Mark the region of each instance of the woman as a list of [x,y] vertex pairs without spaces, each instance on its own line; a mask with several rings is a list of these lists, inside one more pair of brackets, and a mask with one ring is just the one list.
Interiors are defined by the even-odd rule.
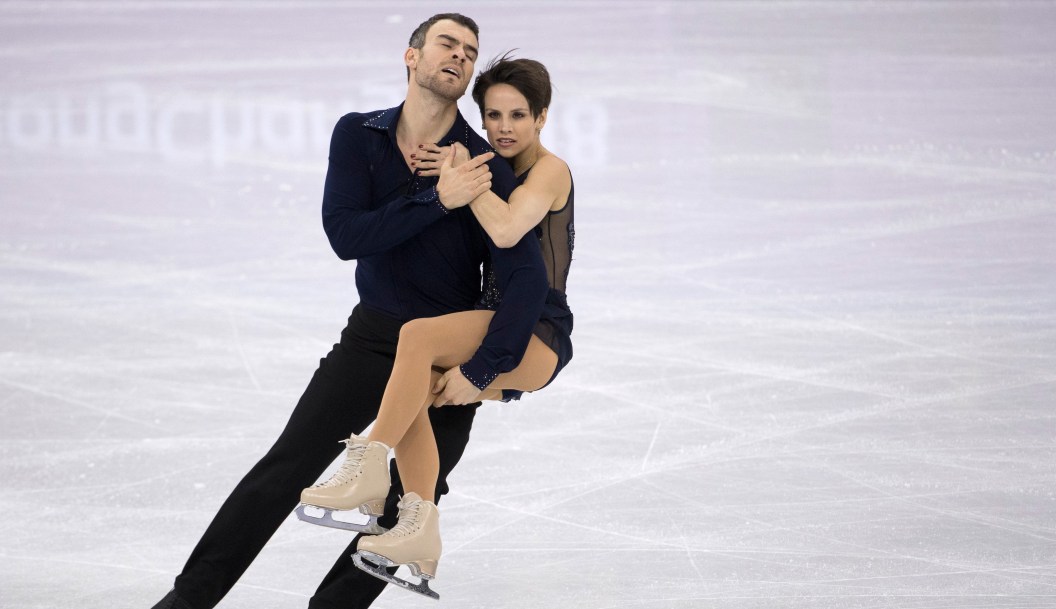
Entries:
[[[519,184],[507,204],[489,191],[471,202],[471,211],[499,247],[513,246],[530,230],[534,230],[542,247],[550,288],[544,310],[522,359],[515,369],[488,380],[463,366],[479,348],[501,298],[489,270],[485,268],[485,288],[478,309],[408,322],[401,330],[395,362],[377,419],[368,437],[350,437],[344,463],[331,479],[302,491],[301,503],[327,510],[328,525],[337,524],[329,516],[331,510],[358,510],[370,516],[370,524],[360,530],[375,533],[385,531],[376,525],[389,490],[388,449],[393,446],[404,489],[397,526],[382,535],[360,538],[355,564],[381,578],[435,598],[427,583],[434,577],[441,550],[435,494],[439,463],[428,412],[429,406],[497,399],[517,399],[522,391],[534,391],[548,385],[571,358],[572,315],[564,294],[573,246],[573,184],[567,164],[544,148],[538,139],[546,120],[551,93],[549,74],[541,62],[503,57],[492,62],[477,78],[472,94],[481,111],[485,131],[494,150],[512,165]],[[453,167],[469,158],[465,148],[455,144],[452,150],[424,147],[414,162],[419,173],[451,179]],[[405,564],[422,580],[416,585],[390,575],[381,567]],[[301,506],[297,514],[311,522]]]

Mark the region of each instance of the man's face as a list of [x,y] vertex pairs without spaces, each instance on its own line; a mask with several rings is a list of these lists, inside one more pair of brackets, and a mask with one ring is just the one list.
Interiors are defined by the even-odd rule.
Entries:
[[465,92],[472,76],[477,55],[477,39],[469,29],[449,20],[440,20],[427,31],[425,43],[421,50],[412,49],[413,55],[412,75],[417,85],[429,90],[439,96],[456,102]]

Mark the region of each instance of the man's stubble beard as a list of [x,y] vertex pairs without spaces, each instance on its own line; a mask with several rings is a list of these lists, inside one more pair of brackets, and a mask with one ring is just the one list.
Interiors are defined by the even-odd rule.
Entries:
[[456,102],[464,95],[469,83],[464,85],[458,84],[450,84],[441,80],[443,74],[432,73],[427,75],[418,69],[415,73],[415,81],[418,86],[431,92],[436,96],[451,102]]

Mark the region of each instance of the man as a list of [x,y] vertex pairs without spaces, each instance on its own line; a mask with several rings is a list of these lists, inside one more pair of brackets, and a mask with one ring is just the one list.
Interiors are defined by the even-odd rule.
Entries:
[[[409,76],[406,102],[391,110],[342,116],[333,133],[323,201],[323,226],[338,257],[357,260],[356,283],[360,298],[338,343],[322,361],[275,444],[234,489],[191,554],[173,589],[155,608],[206,609],[214,606],[230,589],[296,505],[301,490],[315,481],[342,449],[340,440],[361,432],[375,417],[393,364],[400,325],[411,319],[472,309],[481,292],[480,266],[488,257],[512,295],[521,294],[528,298],[507,298],[496,314],[481,348],[490,363],[521,358],[510,345],[526,343],[540,311],[524,301],[543,301],[532,285],[546,285],[541,255],[531,233],[513,248],[498,250],[464,205],[489,188],[506,201],[516,184],[507,163],[484,152],[490,149],[459,114],[456,103],[470,83],[477,54],[477,25],[459,14],[439,14],[422,23],[412,35],[404,59]],[[351,559],[358,536],[332,567],[308,605],[317,608],[357,608],[369,606],[386,584],[355,567]],[[431,409],[430,416],[441,460],[436,498],[447,492],[446,478],[463,454],[477,405]],[[455,168],[466,178],[458,181],[421,177],[410,169],[419,146],[432,143],[465,145],[475,158]],[[383,525],[392,526],[401,485],[395,470]]]

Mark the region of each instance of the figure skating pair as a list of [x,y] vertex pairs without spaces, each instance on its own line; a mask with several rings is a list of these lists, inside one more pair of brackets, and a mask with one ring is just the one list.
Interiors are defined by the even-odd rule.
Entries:
[[[551,91],[549,74],[541,63],[532,60],[503,57],[492,62],[477,79],[473,91],[490,144],[512,166],[518,185],[507,203],[486,189],[468,205],[497,247],[516,246],[524,240],[537,240],[545,267],[545,281],[540,290],[519,290],[495,278],[510,275],[485,265],[483,294],[475,310],[409,321],[401,329],[394,365],[370,437],[349,437],[343,463],[330,479],[302,491],[297,517],[310,523],[362,532],[353,561],[359,568],[381,579],[437,600],[440,596],[428,587],[436,575],[442,547],[434,492],[437,480],[437,450],[428,414],[429,407],[489,400],[518,399],[522,391],[535,391],[549,384],[571,359],[572,315],[565,292],[574,244],[573,206],[574,192],[569,166],[542,146],[538,137],[546,121]],[[437,190],[473,186],[474,173],[456,170],[470,161],[467,150],[456,143],[450,146],[424,145],[408,158],[417,176],[440,176]],[[511,355],[492,367],[480,364],[497,351],[490,342],[492,319],[501,316],[499,326],[522,325],[524,343],[500,350]],[[388,457],[392,447],[405,492],[400,500],[397,524],[388,532],[378,524],[391,486]],[[350,523],[334,514],[357,511],[369,517],[367,524]],[[394,576],[387,568],[407,565],[418,584]],[[534,272],[529,266],[517,272]]]

